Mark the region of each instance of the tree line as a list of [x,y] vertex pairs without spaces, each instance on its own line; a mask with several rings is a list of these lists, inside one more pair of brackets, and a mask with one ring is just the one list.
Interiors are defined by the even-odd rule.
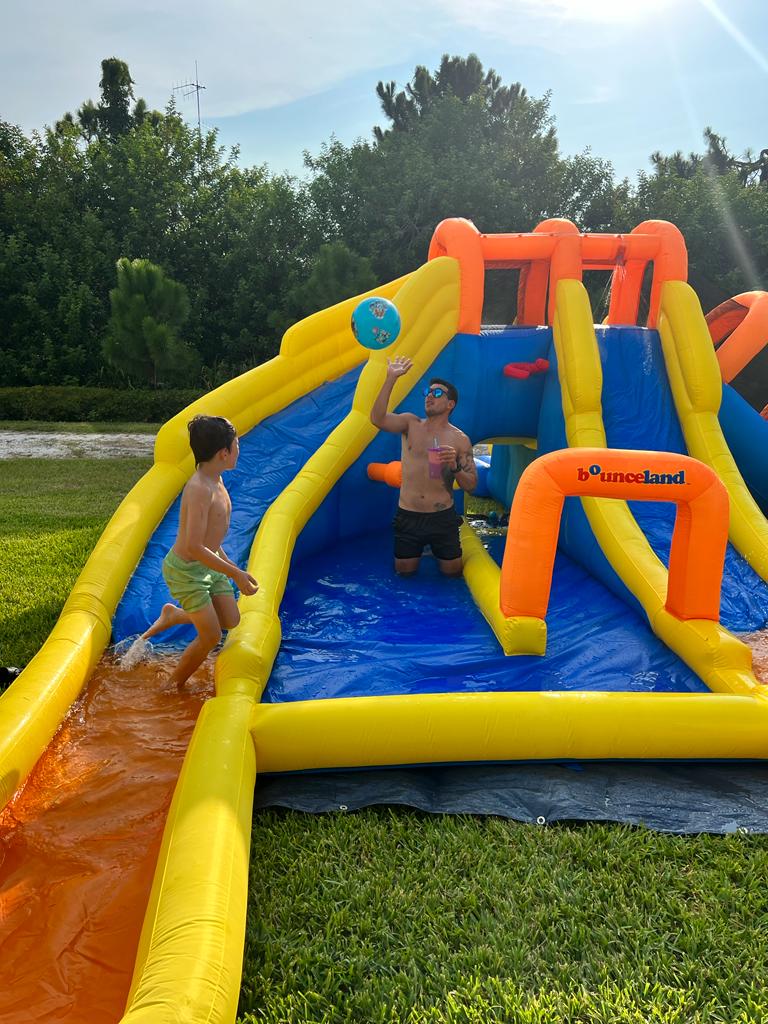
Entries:
[[225,151],[213,130],[202,133],[185,123],[172,102],[160,113],[135,96],[129,66],[117,58],[103,60],[99,102],[88,100],[44,132],[28,134],[0,119],[0,387],[60,384],[99,386],[212,386],[276,354],[284,328],[313,311],[408,272],[424,262],[433,228],[446,216],[465,216],[486,232],[528,230],[549,216],[568,217],[584,231],[625,231],[646,218],[670,219],[682,229],[690,251],[690,278],[706,310],[739,291],[765,286],[768,274],[768,153],[734,155],[723,137],[708,129],[702,153],[651,154],[651,171],[618,181],[610,162],[590,152],[565,157],[560,151],[549,96],[531,97],[520,83],[505,84],[476,57],[445,56],[434,72],[420,65],[402,91],[392,81],[376,86],[385,125],[373,127],[371,138],[346,145],[335,139],[305,157],[306,175],[300,179],[271,172],[267,166],[240,167],[237,150]]

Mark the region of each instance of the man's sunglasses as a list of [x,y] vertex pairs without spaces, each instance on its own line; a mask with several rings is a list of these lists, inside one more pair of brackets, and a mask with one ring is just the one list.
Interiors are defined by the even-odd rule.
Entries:
[[428,388],[425,388],[423,393],[425,397],[431,395],[436,398],[442,397],[442,396],[447,394],[446,390],[440,387]]

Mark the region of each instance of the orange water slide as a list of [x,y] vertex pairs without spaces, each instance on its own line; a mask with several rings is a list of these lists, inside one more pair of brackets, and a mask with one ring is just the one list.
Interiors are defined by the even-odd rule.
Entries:
[[122,1016],[134,966],[136,951],[167,813],[187,745],[202,704],[212,693],[212,666],[204,666],[181,693],[165,684],[162,664],[144,664],[127,674],[106,656],[21,791],[0,814],[0,1023],[11,1024],[50,1022],[112,1024]]

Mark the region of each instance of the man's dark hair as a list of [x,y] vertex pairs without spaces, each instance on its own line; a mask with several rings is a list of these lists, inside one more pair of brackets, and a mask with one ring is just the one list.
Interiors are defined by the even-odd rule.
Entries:
[[451,383],[441,378],[433,377],[429,383],[430,387],[435,384],[443,386],[447,393],[447,397],[454,402],[455,406],[458,402],[458,397],[459,397],[457,388]]
[[212,459],[218,451],[225,448],[229,451],[236,436],[236,430],[232,423],[223,417],[215,416],[197,415],[188,424],[190,445],[195,458],[196,466]]

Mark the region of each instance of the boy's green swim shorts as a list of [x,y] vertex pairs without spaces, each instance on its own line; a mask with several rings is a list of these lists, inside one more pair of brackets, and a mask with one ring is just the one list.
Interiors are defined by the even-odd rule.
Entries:
[[186,561],[178,557],[171,549],[165,557],[162,568],[162,573],[172,596],[186,612],[193,613],[199,611],[211,602],[212,596],[219,594],[229,594],[234,596],[233,588],[228,577],[224,574],[209,568],[198,561]]

